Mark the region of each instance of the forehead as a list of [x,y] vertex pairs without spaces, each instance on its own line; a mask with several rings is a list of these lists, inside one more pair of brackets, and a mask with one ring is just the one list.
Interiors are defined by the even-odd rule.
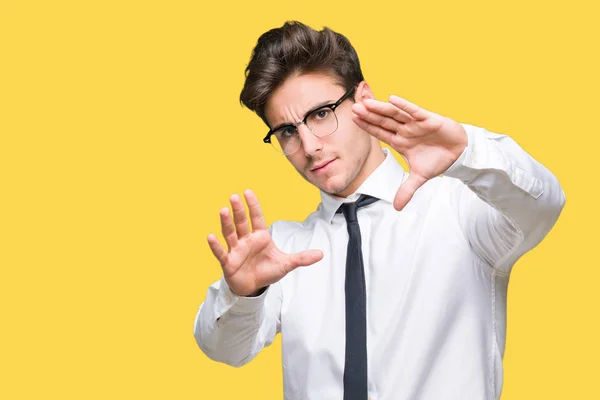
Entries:
[[324,73],[310,73],[308,74],[299,74],[293,75],[286,79],[271,95],[265,105],[265,115],[272,126],[285,122],[290,122],[301,117],[316,105],[326,102],[334,102],[343,95],[344,89],[335,78],[328,74]]

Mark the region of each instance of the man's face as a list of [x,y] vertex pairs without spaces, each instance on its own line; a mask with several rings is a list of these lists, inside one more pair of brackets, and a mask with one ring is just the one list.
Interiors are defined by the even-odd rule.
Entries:
[[[383,159],[383,154],[377,140],[359,128],[351,119],[353,101],[350,97],[334,110],[338,121],[338,129],[332,134],[325,137],[317,137],[303,124],[298,125],[298,133],[302,142],[300,147],[295,153],[286,156],[299,173],[308,181],[327,193],[345,198],[354,192],[362,182]],[[312,73],[291,76],[271,95],[265,106],[265,114],[271,127],[287,123],[295,124],[303,119],[307,112],[324,103],[334,103],[347,91],[329,75],[324,73]],[[356,99],[361,97],[362,84],[357,91]],[[369,171],[366,171],[365,165],[370,165]]]

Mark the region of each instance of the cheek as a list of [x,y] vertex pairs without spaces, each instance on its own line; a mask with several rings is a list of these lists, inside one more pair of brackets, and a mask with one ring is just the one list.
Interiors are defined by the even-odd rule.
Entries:
[[351,121],[349,121],[344,130],[345,134],[344,134],[342,139],[343,143],[341,143],[347,155],[347,156],[354,157],[359,156],[356,150],[362,149],[369,141],[369,136],[364,132],[356,125]]
[[302,156],[300,152],[303,150],[299,149],[296,153],[292,154],[293,155],[286,156],[288,160],[297,170],[302,171],[303,171],[306,165],[306,158]]

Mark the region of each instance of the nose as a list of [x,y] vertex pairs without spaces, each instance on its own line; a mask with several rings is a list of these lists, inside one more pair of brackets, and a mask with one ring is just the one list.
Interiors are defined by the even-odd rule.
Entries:
[[300,138],[305,155],[310,157],[314,156],[317,152],[321,150],[323,146],[321,140],[311,132],[309,128],[305,124],[301,124],[301,125],[297,127]]

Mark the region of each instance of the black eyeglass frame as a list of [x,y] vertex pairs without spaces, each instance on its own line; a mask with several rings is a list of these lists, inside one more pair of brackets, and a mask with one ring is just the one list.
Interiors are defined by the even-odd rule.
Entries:
[[[334,103],[332,103],[320,106],[308,112],[302,120],[296,124],[289,124],[277,127],[276,131],[285,128],[292,127],[298,130],[298,126],[302,124],[306,124],[306,122],[311,115],[325,108],[329,108],[335,115],[335,109],[344,101],[352,95],[353,95],[356,88],[356,86],[353,86],[338,100]],[[265,143],[271,144],[271,137],[275,131],[271,129],[269,131],[263,140],[264,144]],[[334,130],[331,134],[332,134],[336,131]]]

